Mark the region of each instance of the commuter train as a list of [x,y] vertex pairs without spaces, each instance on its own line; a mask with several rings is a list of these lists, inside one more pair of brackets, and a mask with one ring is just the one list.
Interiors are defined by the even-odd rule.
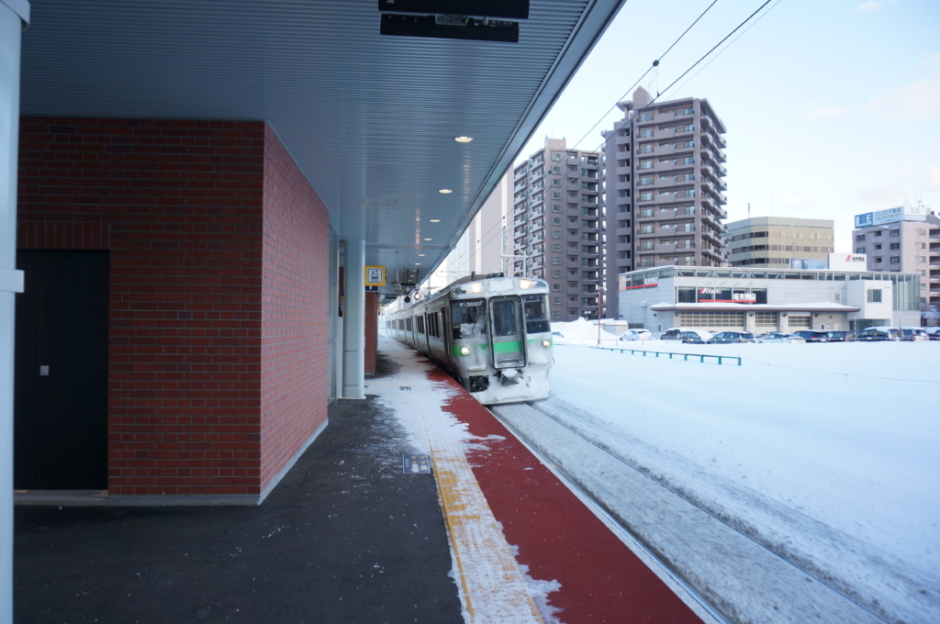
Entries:
[[414,347],[439,363],[453,375],[459,383],[483,404],[511,403],[546,398],[550,392],[549,371],[553,362],[551,325],[548,315],[548,284],[541,280],[491,274],[483,278],[472,276],[461,279],[426,300],[417,301],[407,309],[384,315],[384,328],[387,336]]

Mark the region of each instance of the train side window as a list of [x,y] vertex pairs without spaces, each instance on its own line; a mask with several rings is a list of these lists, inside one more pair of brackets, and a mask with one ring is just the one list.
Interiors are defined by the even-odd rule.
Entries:
[[523,297],[526,322],[526,330],[528,334],[537,333],[544,333],[550,331],[550,322],[548,316],[548,307],[545,295],[524,295]]
[[416,320],[417,332],[421,334],[425,334],[424,325],[424,321],[423,317],[417,315]]
[[466,300],[453,302],[451,311],[452,319],[452,333],[453,339],[463,339],[467,338],[485,336],[486,332],[485,318],[482,299]]

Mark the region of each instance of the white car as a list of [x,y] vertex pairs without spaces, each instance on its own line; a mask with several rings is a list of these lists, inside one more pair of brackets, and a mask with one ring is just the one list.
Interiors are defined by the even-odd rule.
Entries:
[[650,340],[652,336],[651,331],[644,329],[629,329],[619,336],[619,341],[641,341]]

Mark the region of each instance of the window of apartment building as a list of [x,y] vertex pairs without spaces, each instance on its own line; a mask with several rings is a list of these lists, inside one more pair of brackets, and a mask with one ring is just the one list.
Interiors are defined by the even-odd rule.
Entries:
[[552,286],[552,290],[555,291],[560,291],[561,289],[561,284],[559,283],[553,283]]
[[554,311],[552,311],[552,315],[553,319],[560,319],[561,315],[560,311],[556,310]]
[[552,211],[555,212],[561,212],[561,206],[559,205],[553,205],[552,207]]
[[650,250],[654,248],[654,244],[653,241],[642,241],[640,244],[640,249],[645,250]]
[[865,241],[865,234],[860,234],[856,236],[856,241]]
[[650,121],[652,118],[652,113],[642,113],[641,116],[640,121]]
[[882,257],[875,257],[874,260],[875,263],[881,263],[882,261]]
[[695,231],[695,224],[693,223],[684,223],[680,226],[679,230],[688,232]]
[[552,179],[552,184],[553,186],[560,187],[562,184],[561,180],[557,178],[553,178],[555,179]]
[[900,232],[900,230],[898,229],[892,229],[889,231],[889,235],[892,236],[899,236]]
[[688,140],[684,142],[683,145],[685,148],[693,148],[694,146],[694,141],[690,140]]
[[562,155],[559,153],[553,153],[552,156],[552,160],[556,162],[558,162],[562,160]]
[[559,191],[553,191],[552,194],[552,198],[555,199],[561,199],[561,192]]
[[890,263],[891,263],[895,264],[900,263],[900,256],[891,256],[890,259]]
[[553,230],[552,233],[552,238],[555,239],[560,239],[561,237],[561,232],[558,230]]
[[649,208],[645,208],[640,210],[640,216],[643,217],[652,217],[653,215],[653,210]]
[[552,257],[552,264],[555,265],[560,265],[561,263],[561,258],[557,256],[553,256],[555,257]]
[[695,257],[693,256],[686,256],[683,263],[686,265],[690,266],[694,266],[695,264]]
[[682,196],[686,198],[692,198],[696,195],[694,189],[686,189],[688,190],[684,190]]
[[644,234],[653,232],[653,225],[649,224],[645,225],[641,225],[641,233],[645,233]]
[[685,157],[683,160],[683,164],[688,165],[693,165],[695,164],[694,157]]
[[872,234],[876,237],[878,237],[882,236],[883,232],[882,230],[877,230],[879,231],[876,231]]
[[918,249],[926,249],[926,244],[922,242],[920,242],[916,244],[916,245]]
[[553,251],[559,252],[561,251],[561,247],[560,243],[556,243],[554,244],[553,245]]
[[648,185],[653,183],[653,177],[651,176],[641,176],[640,181],[640,185]]
[[560,278],[561,276],[561,271],[558,269],[554,269],[552,272],[552,276],[555,278]]
[[640,201],[651,201],[653,198],[653,193],[651,192],[643,192],[641,193],[640,194]]
[[639,153],[644,154],[653,152],[653,148],[652,145],[646,144],[648,145],[642,145],[639,149]]
[[643,138],[648,138],[653,136],[653,130],[649,128],[645,128],[641,130],[640,135]]
[[687,124],[683,126],[683,131],[687,131],[686,132],[690,131],[694,131],[694,125],[692,124]]
[[559,297],[553,297],[552,299],[552,303],[555,304],[560,304],[561,302],[561,298]]
[[917,259],[917,261],[921,263],[925,263],[927,260],[928,259],[924,256],[918,256]]
[[[874,244],[874,249],[877,250],[881,250],[882,248],[882,244],[876,244],[875,246]],[[862,253],[864,253],[863,251]]]
[[559,217],[553,217],[552,221],[553,225],[560,225],[561,223],[561,218]]
[[918,235],[927,235],[927,230],[918,228],[916,231]]
[[592,228],[592,229],[597,227],[597,221],[592,220],[582,219],[581,222],[581,226],[585,228]]
[[694,181],[695,177],[693,173],[685,173],[683,176],[683,181]]
[[645,160],[640,162],[640,169],[652,169],[653,167],[653,161],[651,160]]
[[683,114],[685,115],[689,115],[694,114],[694,109],[690,107],[691,108],[684,108],[683,110]]
[[866,292],[866,298],[867,302],[872,303],[882,303],[882,289],[868,289]]
[[896,242],[892,243],[890,243],[889,248],[892,250],[899,250],[900,248],[900,243]]
[[693,215],[695,214],[695,210],[694,206],[685,206],[683,209],[683,214],[688,215]]

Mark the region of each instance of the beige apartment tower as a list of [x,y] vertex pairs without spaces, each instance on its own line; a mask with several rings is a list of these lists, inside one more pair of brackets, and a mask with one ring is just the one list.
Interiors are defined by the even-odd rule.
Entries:
[[514,168],[513,173],[514,184],[512,238],[513,274],[543,279],[550,284],[550,308],[552,321],[571,321],[580,317],[597,318],[599,307],[599,287],[601,283],[602,250],[601,241],[602,153],[568,149],[565,139],[546,138],[545,147]]
[[724,238],[728,263],[734,267],[794,269],[828,268],[828,254],[834,251],[834,224],[833,220],[778,217],[755,217],[727,223]]
[[651,104],[647,90],[638,87],[631,101],[619,103],[625,118],[604,134],[606,162],[606,318],[619,318],[618,275],[649,267],[674,265],[697,266],[720,266],[724,260],[722,241],[726,185],[724,125],[706,99],[688,98]]

